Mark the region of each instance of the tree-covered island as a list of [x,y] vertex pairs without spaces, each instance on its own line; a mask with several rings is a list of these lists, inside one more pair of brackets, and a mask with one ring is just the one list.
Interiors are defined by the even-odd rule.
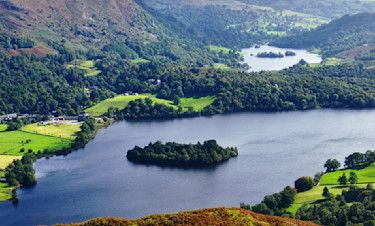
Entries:
[[141,163],[161,165],[188,166],[210,165],[220,163],[227,160],[231,157],[235,157],[238,155],[238,151],[237,147],[231,147],[223,148],[217,144],[216,140],[207,140],[202,145],[199,141],[197,144],[180,144],[173,142],[168,142],[164,144],[160,141],[156,141],[155,143],[151,143],[147,146],[143,148],[137,146],[134,148],[128,151],[127,156],[128,160]]
[[261,52],[257,54],[256,57],[263,58],[283,58],[284,56],[283,54],[279,52],[280,53],[268,52]]

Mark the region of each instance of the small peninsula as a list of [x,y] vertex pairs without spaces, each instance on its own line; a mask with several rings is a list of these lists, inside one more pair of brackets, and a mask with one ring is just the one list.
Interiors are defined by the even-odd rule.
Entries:
[[217,144],[216,140],[208,140],[202,144],[198,142],[197,144],[180,144],[173,142],[169,142],[164,144],[160,141],[156,141],[155,143],[151,143],[147,146],[143,148],[137,146],[134,148],[128,151],[127,156],[128,160],[142,163],[159,165],[188,166],[211,165],[220,163],[227,160],[231,157],[236,157],[238,154],[238,149],[235,147],[231,147],[223,148]]

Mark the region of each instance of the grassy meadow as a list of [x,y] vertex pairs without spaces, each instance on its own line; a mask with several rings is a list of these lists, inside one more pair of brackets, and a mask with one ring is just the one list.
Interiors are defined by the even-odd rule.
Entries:
[[[111,107],[117,108],[121,110],[125,108],[129,103],[129,102],[137,99],[141,99],[150,98],[154,103],[165,104],[178,110],[178,106],[174,105],[173,102],[174,101],[157,98],[156,99],[156,95],[148,94],[140,94],[137,96],[117,96],[113,98],[107,99],[90,108],[86,109],[85,112],[90,114],[93,116],[100,116],[107,112],[107,110]],[[186,111],[188,107],[193,107],[197,111],[201,111],[205,107],[213,103],[216,98],[213,96],[193,96],[191,97],[187,97],[181,98],[179,106],[183,107],[183,111]]]
[[85,71],[84,76],[88,77],[91,76],[95,76],[101,73],[101,71],[96,68],[95,65],[95,61],[91,60],[87,61],[77,60],[72,64],[68,65],[67,68],[75,68],[80,69]]
[[[11,131],[9,132],[0,132],[0,155],[22,155],[30,149],[32,149],[34,153],[37,153],[39,150],[42,151],[45,149],[54,150],[60,150],[65,147],[69,147],[75,141],[68,139],[47,136],[43,135],[34,134],[21,131]],[[25,148],[25,152],[21,152],[21,148]],[[27,143],[27,140],[31,141]]]
[[345,173],[347,178],[349,178],[350,174],[350,172],[354,172],[357,174],[358,178],[358,184],[367,183],[375,183],[375,163],[372,163],[371,165],[363,169],[358,170],[354,169],[340,170],[326,174],[322,177],[321,184],[322,185],[337,185],[339,184],[338,179],[344,173]]
[[0,170],[5,169],[9,164],[13,162],[13,160],[19,159],[19,161],[22,157],[23,156],[7,155],[0,155]]
[[58,125],[54,124],[50,125],[39,125],[36,123],[32,124],[30,124],[26,126],[21,128],[22,131],[39,134],[69,139],[74,140],[76,137],[76,133],[80,131],[80,125]]
[[310,190],[304,192],[298,193],[292,206],[288,210],[295,213],[298,209],[300,207],[304,204],[311,204],[320,200],[323,200],[324,198],[322,195],[324,187],[327,187],[332,194],[335,195],[341,194],[343,190],[348,190],[351,185],[350,185],[348,181],[347,185],[339,185],[338,179],[344,172],[349,179],[350,172],[355,172],[358,177],[358,182],[354,185],[362,188],[366,187],[368,183],[375,183],[375,163],[372,164],[365,168],[357,170],[355,169],[337,170],[339,171],[331,172],[326,174],[322,177],[320,185],[314,187]]
[[7,127],[7,125],[5,124],[0,124],[0,132],[6,131]]

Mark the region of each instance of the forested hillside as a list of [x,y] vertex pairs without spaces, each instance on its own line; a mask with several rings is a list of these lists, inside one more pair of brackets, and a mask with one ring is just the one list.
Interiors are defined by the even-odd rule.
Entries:
[[235,1],[179,1],[157,0],[143,0],[146,4],[172,19],[179,21],[186,26],[190,33],[201,38],[204,42],[222,46],[242,48],[251,46],[254,44],[265,43],[274,38],[288,34],[293,34],[308,30],[328,21],[322,17],[309,15],[285,10],[277,11],[271,8],[260,7],[255,5],[251,5]]
[[365,45],[375,45],[375,13],[362,13],[350,16],[346,15],[339,19],[334,20],[328,24],[319,27],[308,32],[305,32],[295,36],[280,38],[270,44],[282,47],[303,48],[316,48],[320,49],[324,57],[331,57],[341,52]]
[[298,0],[238,0],[241,2],[257,5],[271,7],[277,10],[289,9],[293,11],[316,15],[331,19],[338,18],[346,14],[354,14],[364,12],[375,12],[375,4],[373,1],[363,0],[351,1],[353,0],[306,0],[302,1]]

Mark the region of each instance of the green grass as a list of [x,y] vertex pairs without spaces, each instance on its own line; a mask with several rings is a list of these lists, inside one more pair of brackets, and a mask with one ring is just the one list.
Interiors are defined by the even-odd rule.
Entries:
[[190,97],[185,97],[180,99],[180,103],[179,105],[184,108],[191,107],[193,107],[196,111],[200,111],[204,109],[206,106],[210,105],[215,101],[216,97],[214,96],[194,96]]
[[84,76],[88,77],[93,76],[95,76],[101,73],[101,71],[96,68],[95,65],[95,61],[92,60],[88,61],[77,60],[67,66],[67,68],[75,68],[80,69],[84,71],[85,71]]
[[329,57],[331,58],[326,58],[322,63],[322,64],[327,65],[336,65],[341,64],[339,63],[343,60],[333,57]]
[[147,63],[151,61],[142,58],[138,58],[138,59],[133,60],[130,62],[135,63]]
[[[43,151],[44,149],[55,150],[60,150],[65,147],[69,147],[73,142],[72,140],[61,138],[52,137],[43,135],[38,135],[20,131],[12,131],[8,132],[0,132],[0,155],[22,155],[30,149],[32,149],[35,153],[39,151]],[[24,153],[20,152],[23,147],[26,151]],[[26,140],[30,140],[32,141],[26,144]]]
[[229,68],[227,65],[220,63],[215,63],[214,66],[214,68],[226,69],[230,69]]
[[9,164],[13,162],[13,160],[17,159],[21,159],[22,157],[23,156],[19,156],[5,155],[0,155],[0,170],[3,169],[5,169]]
[[8,126],[5,124],[0,124],[0,132],[5,131],[6,131],[6,130]]
[[[216,46],[212,45],[210,45],[209,48],[210,50],[215,52],[218,53],[221,51],[224,53],[222,54],[229,54],[229,52],[231,49],[223,47]],[[235,52],[238,53],[242,55],[243,53],[239,51]]]
[[35,123],[34,124],[30,124],[20,129],[23,131],[40,134],[45,135],[70,139],[74,140],[76,137],[76,133],[80,131],[80,125],[54,125],[56,124],[50,125],[42,125],[38,126],[38,125],[39,124]]
[[6,183],[1,183],[0,181],[0,201],[7,201],[11,199],[12,197],[11,193],[11,189],[15,188],[8,185],[10,184]]
[[[326,186],[322,185],[320,186],[316,186],[314,187],[310,190],[304,192],[298,193],[292,206],[288,208],[288,211],[290,211],[294,213],[304,204],[311,204],[317,201],[325,199],[322,195],[324,187],[328,188],[329,192],[336,196],[337,195],[342,194],[343,189],[344,190],[348,190],[350,186],[351,185],[328,185]],[[356,184],[356,186],[363,188],[364,188],[368,185],[366,184]]]
[[[172,107],[177,110],[178,106],[174,105],[173,101],[162,99],[156,98],[156,95],[148,94],[141,94],[137,96],[117,96],[113,98],[107,99],[90,108],[86,109],[85,112],[90,114],[93,116],[100,116],[107,112],[110,106],[111,107],[117,108],[121,110],[125,108],[129,103],[131,101],[138,99],[150,98],[154,103],[165,104],[168,106]],[[197,111],[201,111],[205,107],[213,103],[216,98],[213,96],[193,96],[191,97],[187,97],[181,98],[179,106],[183,107],[183,112],[187,110],[188,107],[193,107]]]
[[173,107],[177,110],[177,107],[173,105],[173,101],[156,98],[156,95],[148,94],[140,94],[137,96],[117,96],[113,98],[107,99],[90,108],[86,109],[85,112],[90,114],[93,116],[100,116],[107,112],[110,106],[111,107],[117,108],[121,110],[125,108],[129,103],[131,101],[135,101],[133,100],[140,99],[151,98],[154,103],[158,103],[160,104],[162,103]]
[[365,183],[375,183],[375,163],[372,163],[371,165],[363,169],[358,170],[352,169],[342,170],[328,173],[323,176],[321,181],[321,185],[335,185],[339,184],[338,182],[338,178],[344,173],[346,173],[346,177],[349,178],[350,174],[350,172],[354,172],[357,174],[358,178],[358,184]]

